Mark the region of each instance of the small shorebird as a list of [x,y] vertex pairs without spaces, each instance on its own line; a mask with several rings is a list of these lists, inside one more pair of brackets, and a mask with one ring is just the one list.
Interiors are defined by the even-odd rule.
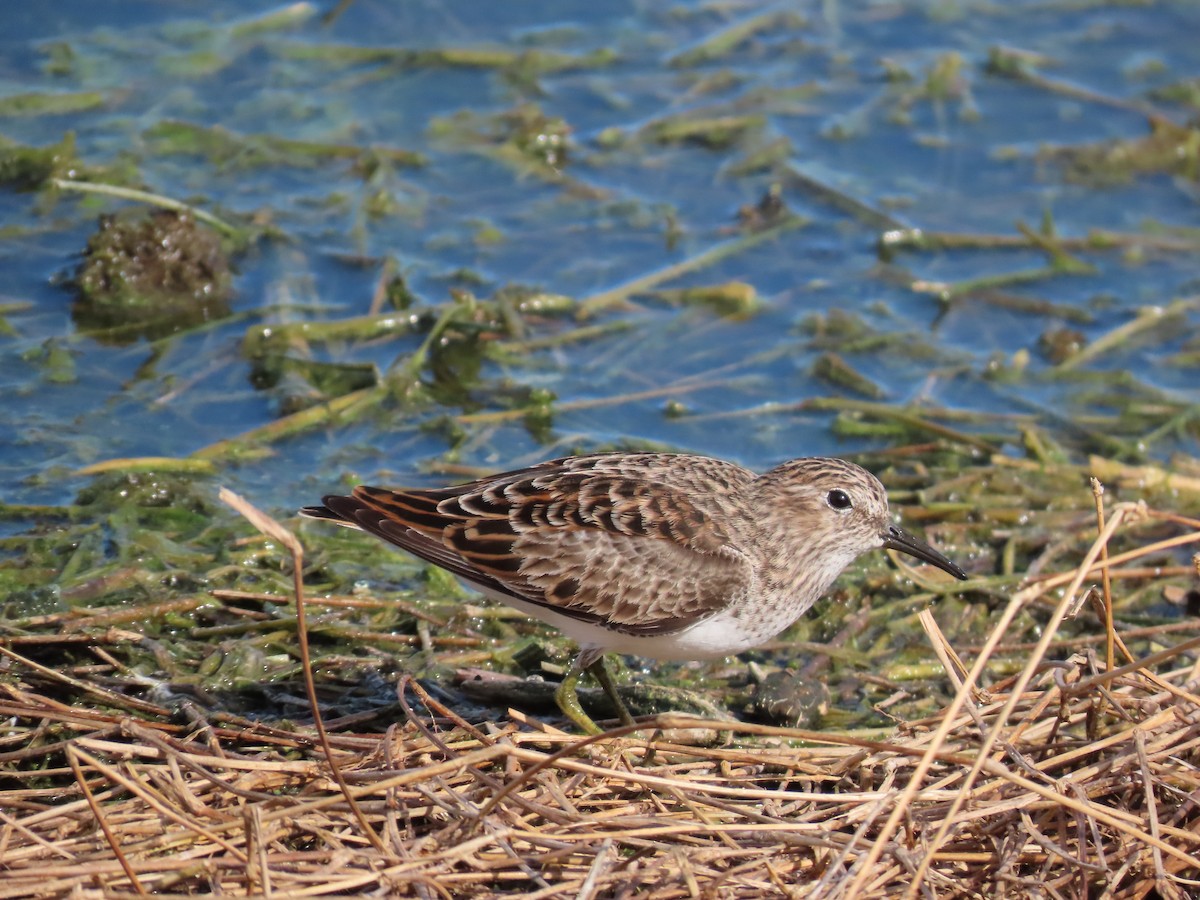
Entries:
[[774,637],[813,605],[847,565],[864,552],[883,547],[908,553],[964,580],[967,574],[945,556],[893,523],[882,483],[860,466],[835,458],[797,458],[759,475],[731,462],[702,456],[660,453],[608,453],[564,458],[450,487],[429,489],[355,488],[351,496],[325,496],[322,506],[304,508],[301,514],[364,530],[452,573],[481,592],[559,628],[581,647],[555,695],[561,710],[586,733],[601,731],[578,704],[577,685],[584,671],[590,672],[608,693],[627,724],[632,721],[602,660],[607,652],[677,660],[718,658],[744,651]]

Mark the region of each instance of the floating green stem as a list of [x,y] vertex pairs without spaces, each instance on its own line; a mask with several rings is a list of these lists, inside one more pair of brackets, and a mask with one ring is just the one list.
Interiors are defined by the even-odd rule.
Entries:
[[149,472],[200,475],[214,475],[216,470],[210,460],[199,458],[152,457],[132,457],[111,459],[81,467],[74,472],[75,476],[88,476],[117,471],[145,473]]
[[711,247],[695,256],[631,280],[615,288],[595,294],[580,301],[577,318],[585,319],[609,310],[627,305],[633,295],[650,291],[664,283],[688,273],[700,270],[794,229],[803,227],[809,222],[804,217],[788,213],[784,215],[779,221],[761,230],[749,233]]
[[366,408],[377,405],[387,399],[388,393],[382,386],[371,386],[304,409],[233,437],[216,442],[194,452],[191,458],[205,460],[260,456],[269,453],[263,446],[320,426],[339,418],[353,415]]
[[749,16],[713,33],[698,43],[668,59],[668,65],[679,69],[708,63],[726,57],[758,35],[803,28],[806,22],[801,15],[790,10],[775,10]]
[[61,190],[106,195],[121,199],[144,203],[166,209],[188,213],[218,230],[239,244],[248,242],[248,233],[203,210],[162,195],[116,185],[52,178],[50,184]]
[[1200,308],[1200,295],[1174,300],[1165,307],[1151,306],[1140,309],[1134,319],[1097,338],[1074,355],[1065,360],[1056,367],[1059,372],[1074,369],[1090,362],[1146,332],[1180,320],[1189,312]]

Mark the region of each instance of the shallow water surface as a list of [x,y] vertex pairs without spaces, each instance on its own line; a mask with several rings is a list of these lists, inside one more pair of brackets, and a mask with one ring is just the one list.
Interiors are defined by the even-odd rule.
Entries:
[[[1023,454],[1030,433],[1071,460],[1094,454],[1134,461],[1197,455],[1200,267],[1196,137],[1199,5],[1020,3],[647,4],[627,2],[480,4],[442,0],[425,3],[351,3],[332,17],[329,6],[212,4],[58,2],[52,13],[5,10],[2,94],[35,98],[2,120],[5,140],[44,147],[72,135],[79,165],[58,177],[141,189],[218,215],[249,238],[238,255],[229,314],[147,338],[89,328],[74,314],[70,281],[100,214],[136,210],[143,204],[60,187],[11,184],[0,193],[3,429],[0,465],[8,503],[68,503],[89,480],[80,467],[123,457],[185,457],[242,434],[266,455],[209,453],[220,481],[286,512],[348,478],[439,481],[476,468],[508,467],[575,450],[650,445],[723,455],[760,468],[799,454],[849,453],[970,435],[979,447]],[[400,274],[414,299],[394,315],[413,327],[326,336],[291,334],[262,350],[263,331],[389,312],[372,294]],[[260,431],[311,404],[334,400],[366,384],[366,400],[277,437]],[[327,384],[316,363],[366,364],[366,382]],[[1156,153],[1145,146],[1154,119],[1178,129]],[[683,291],[740,282],[731,303]],[[773,215],[753,212],[768,195],[779,201]],[[553,294],[552,313],[528,297]]]

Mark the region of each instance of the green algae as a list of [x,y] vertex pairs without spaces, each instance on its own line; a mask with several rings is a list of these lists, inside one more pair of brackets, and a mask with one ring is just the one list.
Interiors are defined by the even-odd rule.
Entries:
[[39,148],[23,146],[7,141],[0,142],[0,183],[18,190],[36,190],[44,186],[54,178],[68,176],[76,172],[79,166],[74,135],[69,132],[55,145]]
[[106,103],[106,98],[102,93],[95,91],[83,92],[39,93],[15,94],[0,98],[0,117],[65,115],[98,109]]
[[217,165],[246,169],[264,166],[290,166],[306,168],[339,160],[350,161],[365,172],[383,162],[402,167],[419,167],[427,162],[420,153],[393,148],[285,138],[269,134],[242,135],[220,126],[203,126],[176,120],[163,120],[149,127],[142,133],[150,149],[157,154],[200,156]]
[[1192,125],[1180,125],[1163,118],[1152,118],[1149,122],[1149,135],[1134,139],[1117,139],[1079,146],[1047,149],[1041,152],[1043,158],[1063,163],[1069,179],[1080,183],[1101,186],[1125,183],[1142,176],[1156,174],[1169,174],[1193,181],[1200,180],[1200,129]]

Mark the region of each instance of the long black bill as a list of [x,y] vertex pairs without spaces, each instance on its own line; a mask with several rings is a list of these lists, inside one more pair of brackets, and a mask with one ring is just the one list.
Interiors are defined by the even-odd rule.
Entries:
[[965,580],[969,577],[959,566],[923,541],[894,525],[889,525],[883,535],[883,546],[909,554],[938,567],[960,580]]

